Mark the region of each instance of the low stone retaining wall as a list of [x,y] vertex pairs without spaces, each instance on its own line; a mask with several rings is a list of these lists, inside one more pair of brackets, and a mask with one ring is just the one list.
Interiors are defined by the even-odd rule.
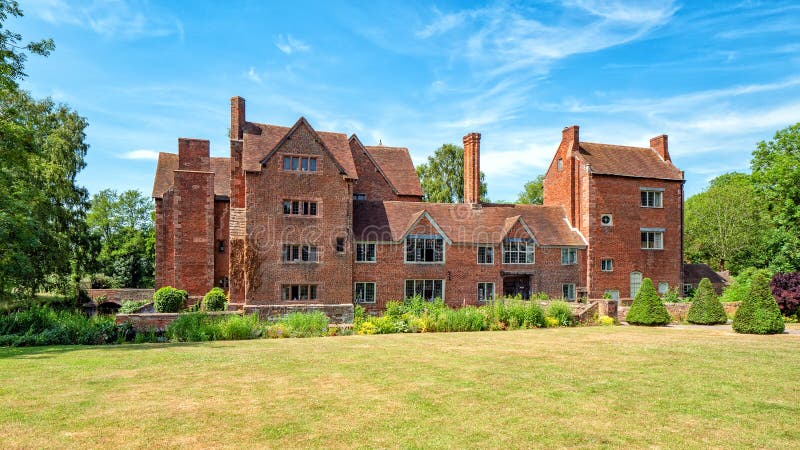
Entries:
[[134,300],[138,301],[145,300],[151,300],[154,294],[154,289],[88,289],[87,293],[92,300],[97,304],[108,302],[116,303],[120,305],[126,300]]
[[[116,319],[116,324],[131,323],[135,331],[144,331],[153,330],[161,332],[165,331],[168,325],[177,319],[180,313],[138,313],[136,314],[117,314]],[[243,311],[222,311],[220,312],[210,312],[206,314],[219,316],[226,315],[241,315]]]
[[297,304],[295,305],[250,305],[244,306],[245,314],[258,313],[260,318],[268,320],[280,320],[290,313],[299,312],[321,311],[327,315],[331,324],[346,324],[353,323],[354,319],[354,304]]
[[[665,306],[670,314],[673,322],[684,322],[687,318],[689,309],[691,306],[691,302],[684,303],[665,303]],[[722,303],[723,307],[727,315],[730,316],[734,314],[738,308],[739,304],[738,302],[730,302],[728,303]],[[618,314],[617,318],[620,322],[624,321],[631,306],[621,306],[618,310]]]

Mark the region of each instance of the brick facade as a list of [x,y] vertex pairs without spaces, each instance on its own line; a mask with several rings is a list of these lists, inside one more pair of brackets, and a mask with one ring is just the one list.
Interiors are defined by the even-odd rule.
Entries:
[[[208,140],[180,139],[178,155],[161,153],[153,193],[156,203],[156,286],[173,285],[198,297],[215,285],[227,288],[233,308],[269,308],[273,307],[353,304],[357,283],[375,283],[374,301],[363,305],[370,310],[383,310],[387,301],[403,299],[407,280],[440,280],[445,303],[452,306],[479,304],[478,283],[493,283],[495,295],[519,294],[526,298],[540,292],[556,298],[565,295],[600,297],[606,290],[617,289],[622,297],[628,297],[632,270],[672,287],[681,285],[683,179],[673,171],[659,177],[660,164],[671,167],[666,136],[655,137],[650,148],[621,147],[620,154],[642,158],[642,177],[615,173],[613,145],[581,143],[577,125],[566,129],[544,181],[544,205],[497,205],[480,203],[480,133],[465,135],[465,204],[422,203],[422,192],[407,148],[363,145],[356,136],[316,131],[303,117],[289,128],[246,121],[244,98],[231,98],[230,158],[209,158]],[[640,229],[663,229],[663,250],[641,250]],[[660,208],[641,208],[639,201],[643,186],[663,193]],[[374,244],[375,261],[356,261],[356,244]],[[532,262],[524,251],[503,256],[506,248],[532,249]],[[600,271],[601,258],[614,260],[612,272]],[[613,214],[612,227],[600,224],[602,214]],[[477,260],[479,250],[493,256],[491,262]],[[422,243],[406,248],[416,238]],[[408,255],[421,261],[406,261]]]

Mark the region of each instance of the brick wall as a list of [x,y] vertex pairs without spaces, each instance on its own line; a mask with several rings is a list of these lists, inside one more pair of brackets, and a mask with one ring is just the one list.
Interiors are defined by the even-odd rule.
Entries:
[[[116,324],[131,323],[135,331],[145,331],[154,330],[162,332],[166,330],[167,326],[179,317],[181,313],[142,313],[138,314],[116,314]],[[211,312],[205,313],[213,316],[234,315],[241,315],[243,311],[223,311],[221,312]]]
[[354,304],[281,304],[279,305],[248,305],[243,309],[246,314],[258,313],[260,318],[274,321],[284,319],[288,314],[296,312],[304,312],[321,311],[327,315],[331,324],[349,324],[353,323],[354,317]]
[[[599,175],[591,175],[591,202],[586,217],[592,221],[585,235],[589,241],[589,269],[590,297],[600,298],[606,290],[618,290],[621,297],[630,297],[630,274],[634,271],[642,272],[642,278],[651,278],[655,286],[660,282],[667,282],[670,289],[681,288],[682,262],[682,219],[681,212],[683,203],[682,182]],[[641,250],[640,228],[664,228],[663,250]],[[663,188],[663,208],[641,208],[640,187]],[[613,259],[613,272],[601,272],[601,259]],[[612,214],[613,226],[601,226],[600,217],[604,214]]]
[[[352,249],[351,245],[352,209],[352,182],[340,173],[334,160],[316,139],[316,134],[305,124],[301,124],[276,150],[261,171],[246,174],[247,211],[246,216],[246,252],[244,272],[246,276],[246,305],[281,304],[281,284],[317,284],[318,298],[307,303],[333,304],[352,301]],[[283,263],[282,258],[283,244],[305,244],[318,246],[319,263]],[[283,216],[283,203],[284,199],[313,200],[318,202],[318,216]],[[304,155],[317,157],[317,173],[283,171],[283,155]],[[345,238],[344,252],[336,252],[336,238]]]
[[92,300],[96,302],[101,302],[100,298],[103,297],[102,302],[111,302],[121,305],[124,300],[134,300],[138,301],[145,300],[152,300],[154,289],[88,289],[87,293]]
[[[688,316],[688,312],[691,306],[690,302],[685,303],[665,303],[665,305],[672,318],[673,322],[684,322]],[[722,304],[726,313],[729,317],[735,314],[740,302],[727,302]],[[618,314],[617,318],[620,322],[624,321],[631,306],[620,306],[618,309]]]
[[395,193],[384,177],[377,169],[375,165],[366,154],[366,151],[357,139],[351,138],[349,142],[350,148],[358,175],[358,179],[354,184],[353,188],[354,192],[366,195],[366,199],[371,200],[380,200],[391,201],[400,199]]

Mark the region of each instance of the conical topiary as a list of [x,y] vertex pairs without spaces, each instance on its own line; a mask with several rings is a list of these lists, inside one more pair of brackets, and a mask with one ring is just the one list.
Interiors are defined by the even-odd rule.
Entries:
[[671,322],[671,317],[656,291],[651,279],[644,278],[641,286],[633,301],[625,320],[630,324],[639,325],[656,326],[665,325]]
[[753,334],[778,334],[784,331],[784,322],[779,308],[771,293],[768,279],[758,272],[753,276],[747,297],[741,302],[733,320],[733,330],[738,333]]
[[689,323],[705,325],[722,324],[727,323],[728,318],[723,306],[717,297],[713,286],[708,278],[703,278],[699,284],[696,293],[689,310],[687,319]]

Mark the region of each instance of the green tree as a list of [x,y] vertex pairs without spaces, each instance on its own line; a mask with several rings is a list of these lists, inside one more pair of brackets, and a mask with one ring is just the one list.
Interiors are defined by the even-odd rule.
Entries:
[[18,81],[25,77],[24,64],[28,53],[46,56],[55,48],[51,40],[21,44],[22,36],[1,26],[10,17],[22,17],[17,1],[0,0],[0,296],[31,296],[40,288],[65,291],[70,284],[69,275],[78,271],[85,260],[84,246],[86,237],[84,220],[87,192],[75,184],[76,175],[85,165],[84,159],[88,146],[84,143],[86,120],[64,105],[56,105],[49,99],[38,101],[18,88]]
[[713,286],[708,278],[703,278],[699,284],[687,316],[687,321],[694,324],[710,325],[727,323],[727,315],[717,296]]
[[753,182],[760,195],[766,200],[774,227],[769,234],[767,239],[768,253],[771,257],[769,266],[772,271],[781,272],[792,272],[800,270],[800,122],[777,132],[772,140],[759,142],[753,154],[751,165]]
[[543,183],[544,175],[539,174],[535,179],[524,184],[523,191],[519,193],[517,203],[539,205],[543,204]]
[[626,317],[626,321],[630,324],[637,325],[645,325],[649,326],[664,325],[669,324],[672,318],[658,295],[650,278],[644,278],[642,284],[633,301]]
[[120,193],[110,189],[106,189],[94,194],[86,220],[91,235],[98,244],[92,269],[114,277],[120,286],[136,288],[153,286],[154,248],[153,202],[137,190],[130,190]]
[[10,17],[20,17],[24,16],[16,0],[0,0],[0,91],[14,91],[18,89],[18,81],[25,77],[24,64],[27,59],[27,53],[48,56],[55,48],[54,44],[52,39],[44,39],[36,42],[22,43],[22,35],[7,29],[4,30],[2,24]]
[[753,266],[764,267],[769,260],[765,247],[766,238],[772,227],[767,217],[765,205],[748,175],[740,173],[728,173],[713,179],[706,190],[691,197],[685,202],[685,251],[687,259],[708,264],[716,270],[730,270],[735,274],[746,267]]
[[[418,166],[417,170],[424,196],[425,201],[441,203],[456,203],[463,202],[464,198],[463,186],[464,188],[463,161],[464,151],[462,147],[452,144],[444,144],[435,151],[433,155],[428,157],[427,163]],[[484,181],[484,172],[480,173],[481,201],[487,201],[487,187]]]
[[778,334],[784,331],[785,325],[778,305],[771,293],[768,278],[757,272],[753,277],[747,297],[741,302],[733,320],[733,330],[738,333],[751,334]]

